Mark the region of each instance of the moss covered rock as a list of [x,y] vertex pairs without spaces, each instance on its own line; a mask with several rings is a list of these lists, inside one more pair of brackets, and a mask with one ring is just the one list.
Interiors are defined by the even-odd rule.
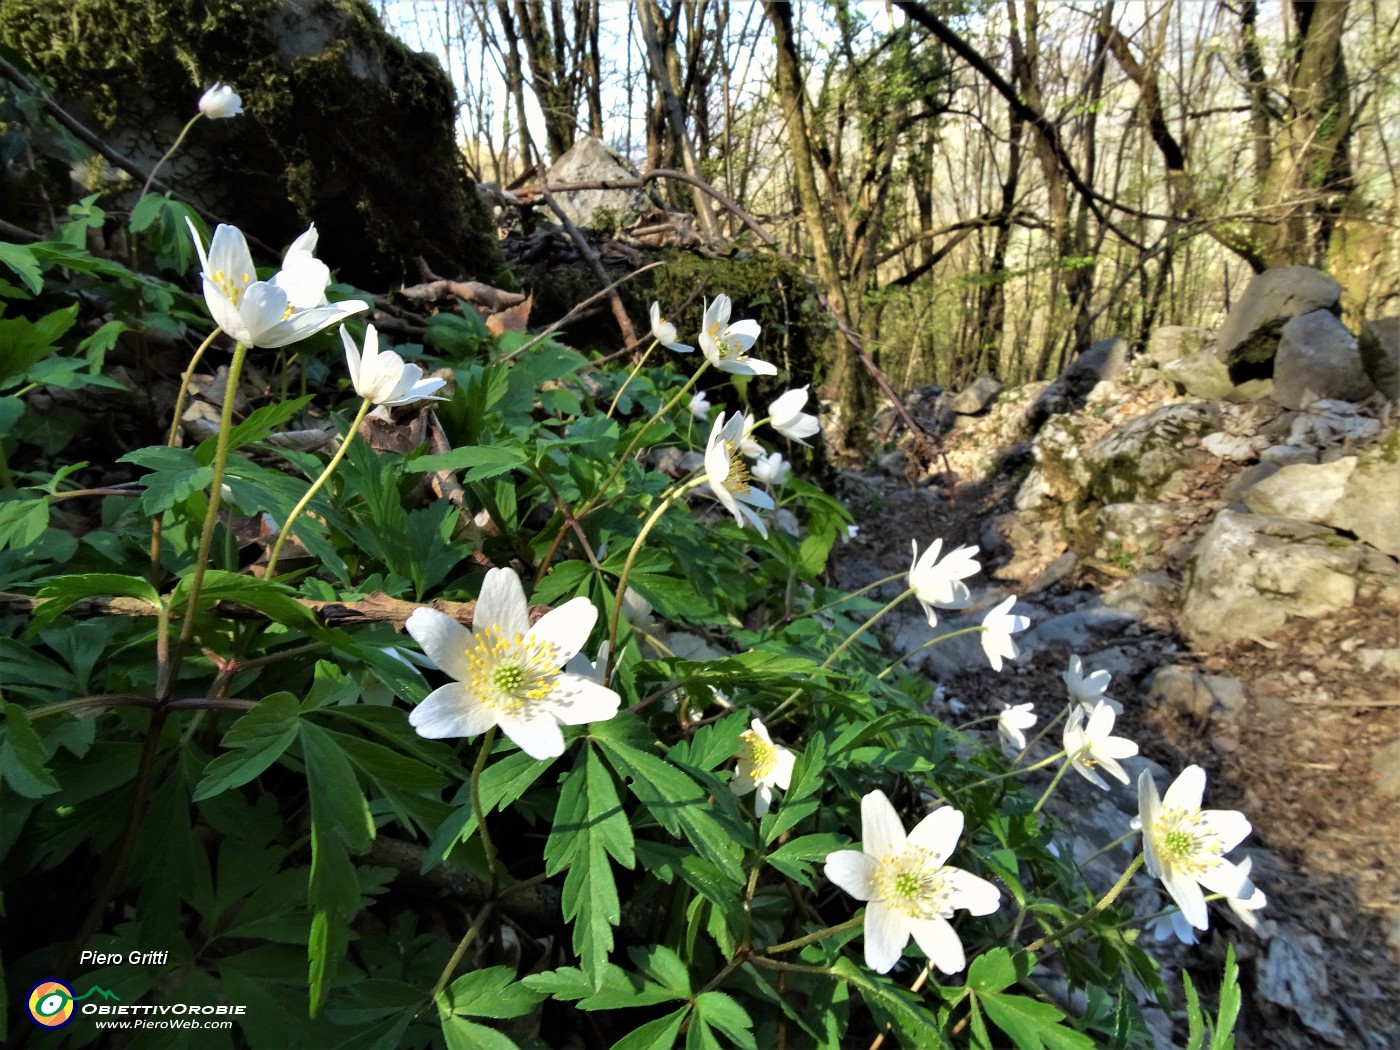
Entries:
[[312,220],[321,231],[321,253],[349,280],[380,288],[413,273],[412,258],[421,254],[439,273],[492,277],[500,264],[491,219],[466,173],[455,139],[455,97],[451,83],[434,58],[413,52],[386,32],[366,0],[88,0],[0,0],[0,35],[53,84],[60,99],[79,110],[114,147],[149,166],[172,143],[205,88],[220,79],[241,93],[245,114],[237,119],[199,122],[163,177],[271,245],[286,244]]

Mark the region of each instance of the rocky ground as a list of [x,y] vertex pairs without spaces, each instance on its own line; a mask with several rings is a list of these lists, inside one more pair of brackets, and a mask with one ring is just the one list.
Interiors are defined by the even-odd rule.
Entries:
[[[1255,881],[1270,899],[1257,934],[1213,909],[1211,930],[1193,947],[1170,942],[1154,948],[1171,975],[1189,967],[1199,989],[1216,987],[1228,940],[1241,960],[1246,1005],[1236,1044],[1243,1048],[1355,1047],[1382,1050],[1400,1046],[1400,626],[1393,587],[1359,587],[1352,604],[1316,618],[1292,618],[1274,631],[1196,650],[1182,629],[1180,593],[1195,545],[1220,512],[1234,505],[1253,456],[1194,455],[1152,499],[1153,541],[1139,546],[1130,528],[1115,533],[1099,518],[1089,541],[1053,515],[1042,527],[1013,511],[1030,461],[997,419],[985,417],[946,436],[947,462],[960,479],[907,477],[898,456],[885,459],[885,469],[842,474],[842,494],[857,513],[862,533],[840,553],[838,581],[852,588],[910,566],[909,538],[982,545],[984,569],[965,619],[971,624],[1006,594],[1018,594],[1031,621],[1018,662],[998,675],[989,672],[975,640],[920,651],[910,662],[939,683],[939,715],[960,723],[1029,700],[1047,718],[1066,702],[1061,676],[1071,652],[1113,675],[1109,693],[1126,707],[1115,732],[1140,742],[1143,759],[1128,762],[1130,774],[1152,767],[1162,787],[1185,765],[1200,764],[1208,773],[1207,806],[1245,811],[1255,830],[1240,852],[1252,856]],[[1086,447],[1127,422],[1185,398],[1151,379],[1101,385],[1072,418]],[[1085,855],[1124,832],[1137,807],[1131,788],[1102,793],[1081,781],[1058,811],[1076,855]],[[902,654],[965,622],[954,618],[932,632],[916,611],[889,624],[887,643]],[[1224,405],[1224,432],[1248,441],[1280,414],[1264,405]],[[1171,977],[1172,1012],[1154,1018],[1160,1038],[1180,1046],[1185,1033],[1179,978]],[[1142,878],[1138,914],[1153,914],[1163,902]]]

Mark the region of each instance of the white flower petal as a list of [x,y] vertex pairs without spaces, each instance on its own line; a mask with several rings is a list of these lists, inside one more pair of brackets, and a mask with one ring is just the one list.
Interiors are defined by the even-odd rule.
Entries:
[[406,630],[436,667],[459,681],[467,678],[470,666],[466,654],[474,645],[472,634],[452,617],[435,609],[420,607],[413,612],[405,623]]
[[911,920],[903,914],[878,902],[872,902],[866,907],[864,929],[864,951],[867,964],[875,973],[886,974],[900,958],[911,933]]
[[563,672],[559,677],[558,688],[562,696],[557,695],[549,709],[558,721],[567,725],[581,725],[597,721],[605,721],[613,717],[620,707],[621,699],[618,693],[588,678]]
[[1203,797],[1206,780],[1206,775],[1202,767],[1192,765],[1185,768],[1167,790],[1162,799],[1162,806],[1167,809],[1175,809],[1189,811],[1199,810]]
[[524,719],[501,717],[498,723],[503,733],[524,752],[538,760],[560,757],[565,749],[565,743],[559,723],[547,714],[543,713],[538,717]]
[[519,578],[511,569],[493,568],[487,572],[473,613],[474,631],[495,625],[502,635],[509,637],[517,634],[523,637],[530,632],[528,610],[523,588]]
[[862,826],[862,849],[868,856],[879,858],[890,852],[902,850],[906,843],[906,835],[900,818],[885,794],[878,789],[863,796],[861,804]]
[[497,723],[495,713],[485,706],[462,684],[454,682],[443,686],[431,693],[409,713],[409,723],[419,735],[429,739],[478,736]]
[[954,974],[962,971],[966,965],[965,953],[961,941],[953,927],[944,918],[936,917],[931,919],[911,922],[911,932],[916,942],[937,969],[944,974]]
[[825,876],[831,882],[858,900],[867,901],[874,895],[873,879],[877,869],[877,862],[863,852],[855,850],[842,850],[828,855],[824,869]]
[[1001,894],[995,884],[966,870],[950,866],[945,868],[942,873],[946,883],[951,886],[953,891],[949,899],[949,906],[956,909],[963,909],[976,916],[991,914],[999,909]]
[[1251,833],[1252,825],[1242,812],[1231,810],[1204,810],[1201,817],[1209,824],[1221,840],[1221,852],[1229,852]]
[[951,806],[943,806],[926,816],[909,832],[907,842],[931,853],[934,865],[942,865],[955,849],[964,828],[965,818],[961,811]]
[[1168,893],[1180,908],[1185,919],[1198,930],[1208,930],[1208,912],[1200,885],[1193,878],[1181,873],[1164,871],[1161,880]]
[[1152,878],[1161,878],[1162,868],[1156,853],[1155,844],[1151,830],[1157,818],[1161,804],[1159,795],[1150,771],[1144,769],[1138,777],[1138,793],[1139,803],[1138,828],[1143,834],[1145,865]]
[[529,638],[545,640],[555,647],[559,655],[559,667],[568,662],[584,646],[597,618],[597,608],[586,598],[579,596],[545,614],[529,631]]

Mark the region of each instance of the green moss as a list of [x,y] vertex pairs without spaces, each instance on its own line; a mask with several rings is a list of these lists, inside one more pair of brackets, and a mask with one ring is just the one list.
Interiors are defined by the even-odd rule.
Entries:
[[218,178],[207,194],[221,211],[267,243],[286,243],[312,219],[322,231],[322,255],[339,265],[346,278],[381,286],[412,272],[412,257],[423,255],[439,273],[490,276],[500,264],[490,213],[474,191],[456,146],[454,88],[432,57],[414,53],[385,32],[366,0],[315,0],[301,5],[279,0],[75,0],[59,5],[47,0],[0,0],[0,35],[45,75],[65,101],[77,99],[104,128],[151,128],[161,148],[192,112],[203,89],[219,79],[233,85],[243,98],[245,114],[236,120],[200,123],[186,148],[209,156]]

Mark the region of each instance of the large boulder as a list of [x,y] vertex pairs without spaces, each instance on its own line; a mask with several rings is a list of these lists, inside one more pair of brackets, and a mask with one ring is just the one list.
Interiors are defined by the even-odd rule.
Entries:
[[1358,342],[1363,367],[1375,386],[1391,401],[1400,401],[1400,316],[1366,322],[1362,327]]
[[[562,191],[553,195],[561,210],[579,227],[613,232],[629,224],[651,208],[642,190],[635,189],[597,189]],[[548,177],[551,184],[594,183],[636,180],[638,172],[617,153],[600,140],[590,136],[583,136],[550,167]]]
[[1163,326],[1152,331],[1144,357],[1150,362],[1159,366],[1207,350],[1213,351],[1216,341],[1216,333],[1210,329],[1184,326]]
[[1218,358],[1213,349],[1207,349],[1185,356],[1176,358],[1165,363],[1161,370],[1162,374],[1178,386],[1188,395],[1206,400],[1224,400],[1236,388],[1228,369]]
[[1317,400],[1361,401],[1375,392],[1375,387],[1363,366],[1356,338],[1333,314],[1325,311],[1316,311],[1292,317],[1282,328],[1274,364],[1274,399],[1285,407],[1299,409]]
[[379,288],[418,274],[411,260],[420,255],[440,274],[492,277],[501,263],[493,223],[466,170],[456,142],[455,88],[434,57],[413,52],[385,30],[367,0],[250,0],[221,4],[170,3],[165,0],[87,0],[59,5],[50,0],[0,0],[0,37],[56,86],[60,101],[80,114],[118,151],[149,168],[174,142],[204,89],[221,79],[241,93],[245,113],[236,119],[199,122],[162,175],[181,194],[217,211],[273,247],[287,244],[313,220],[320,231],[319,253],[348,280]]
[[995,399],[1001,388],[1001,383],[994,377],[989,374],[981,374],[970,385],[954,397],[951,402],[952,411],[961,415],[974,415],[983,412]]
[[1220,412],[1214,405],[1206,403],[1184,403],[1164,406],[1113,431],[1082,453],[1081,473],[1088,473],[1087,491],[1094,499],[1105,504],[1128,502],[1152,497],[1172,475],[1189,463],[1191,446],[1199,442],[1200,437],[1220,428]]
[[1345,489],[1324,520],[1333,527],[1350,532],[1393,558],[1400,558],[1400,430],[1395,430],[1385,440],[1373,446],[1357,458],[1355,467],[1347,480]]
[[1280,517],[1237,513],[1222,510],[1194,548],[1183,591],[1179,622],[1183,633],[1196,649],[1207,652],[1224,644],[1253,637],[1266,637],[1280,630],[1291,616],[1317,619],[1350,607],[1357,597],[1357,574],[1367,563],[1365,548],[1341,537],[1330,528]]
[[[1341,285],[1328,275],[1307,266],[1292,266],[1267,270],[1253,279],[1238,303],[1231,309],[1220,331],[1217,342],[1217,355],[1241,379],[1267,373],[1267,367],[1261,372],[1246,367],[1266,363],[1274,357],[1281,328],[1294,316],[1320,310],[1339,312]],[[1237,371],[1237,366],[1245,366],[1243,375]]]

